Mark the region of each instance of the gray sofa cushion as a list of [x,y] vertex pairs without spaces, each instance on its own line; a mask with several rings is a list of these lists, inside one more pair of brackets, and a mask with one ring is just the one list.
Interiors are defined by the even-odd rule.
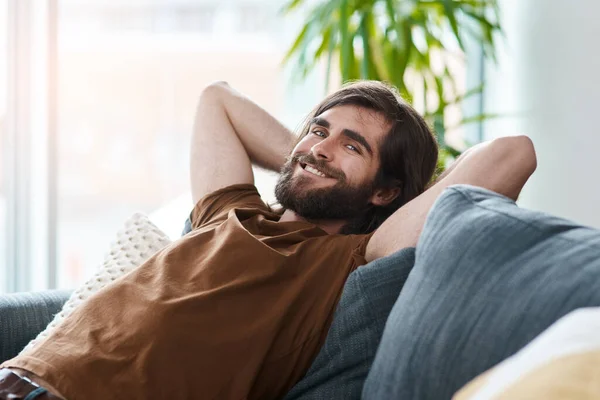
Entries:
[[559,318],[571,311],[584,306],[600,306],[600,231],[539,212],[518,208],[512,200],[481,188],[459,185],[446,190],[438,200],[429,215],[417,247],[415,265],[389,317],[375,361],[364,386],[363,395],[365,399],[448,399],[468,381],[519,350]]
[[60,310],[70,295],[69,291],[54,291],[8,294],[0,296],[0,363],[14,357],[33,339],[42,331]]
[[414,264],[415,248],[406,248],[388,257],[377,260],[359,268],[351,273],[346,283],[325,343],[305,376],[292,389],[284,400],[337,400],[360,399],[363,385],[375,355],[388,315],[400,292],[408,275]]

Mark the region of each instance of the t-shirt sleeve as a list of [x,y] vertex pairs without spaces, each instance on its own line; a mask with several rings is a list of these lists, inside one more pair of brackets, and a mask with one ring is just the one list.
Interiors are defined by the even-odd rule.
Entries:
[[346,235],[342,234],[332,235],[328,235],[320,238],[320,246],[314,250],[308,257],[314,260],[322,262],[326,264],[335,263],[338,265],[348,265],[347,275],[359,267],[368,263],[365,257],[367,246],[374,232],[366,234],[356,234]]
[[364,265],[368,263],[365,257],[366,251],[367,246],[372,237],[374,232],[362,235],[349,235],[352,251],[352,268],[351,272],[359,266]]
[[255,186],[250,184],[236,184],[215,191],[205,196],[198,201],[191,213],[190,218],[193,231],[209,223],[223,221],[227,218],[228,212],[236,208],[254,208],[263,209],[269,212],[269,207],[263,202]]

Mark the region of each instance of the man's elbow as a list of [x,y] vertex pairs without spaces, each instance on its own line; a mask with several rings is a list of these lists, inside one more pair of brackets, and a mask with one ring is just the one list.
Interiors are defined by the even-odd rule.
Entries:
[[229,84],[225,81],[215,81],[205,87],[202,91],[200,95],[200,101],[211,101],[220,100],[224,92],[230,89]]
[[533,174],[537,167],[537,158],[534,143],[527,135],[519,135],[499,138],[494,140],[494,143],[498,149],[519,173],[527,177],[527,178]]

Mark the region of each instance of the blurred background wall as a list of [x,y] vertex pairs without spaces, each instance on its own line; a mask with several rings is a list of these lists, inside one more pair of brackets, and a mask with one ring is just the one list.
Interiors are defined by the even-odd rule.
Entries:
[[[263,106],[292,129],[325,93],[322,74],[318,70],[301,82],[290,80],[290,71],[281,64],[286,49],[300,25],[299,17],[280,18],[281,1],[269,0],[0,0],[0,228],[0,290],[24,290],[75,286],[98,265],[121,223],[136,210],[150,215],[161,228],[174,237],[179,234],[192,206],[189,194],[189,146],[196,103],[203,88],[215,80],[225,80]],[[272,200],[272,175],[257,170],[257,186],[266,200]]]
[[[226,80],[258,102],[292,129],[325,94],[325,67],[320,65],[304,79],[298,79],[290,66],[282,67],[283,57],[304,23],[301,13],[283,17],[278,0],[0,0],[0,241],[0,290],[36,290],[51,287],[74,287],[101,262],[105,250],[124,220],[135,211],[145,212],[172,237],[177,236],[190,209],[188,155],[194,110],[201,88],[215,80]],[[600,140],[595,123],[600,97],[600,62],[596,43],[600,28],[595,17],[600,5],[596,0],[498,0],[505,36],[496,41],[498,62],[483,61],[481,47],[471,42],[465,54],[459,53],[452,72],[461,92],[485,81],[484,95],[472,97],[446,114],[450,121],[479,112],[502,115],[448,133],[453,145],[521,133],[531,136],[538,150],[538,169],[525,188],[519,202],[522,206],[542,210],[600,228],[600,215],[596,209],[600,196],[595,167]],[[273,175],[256,170],[258,187],[266,201],[272,200]],[[338,86],[339,75],[328,88],[332,90]]]
[[538,169],[527,185],[520,200],[521,205],[574,219],[582,223],[600,227],[600,186],[597,175],[600,144],[600,130],[596,120],[600,115],[600,47],[598,43],[600,28],[597,17],[600,10],[600,2],[593,0],[562,1],[558,0],[500,0],[500,5],[507,40],[500,46],[499,65],[487,64],[485,70],[486,89],[484,103],[486,111],[503,113],[509,117],[486,121],[484,125],[485,138],[490,138],[516,133],[531,135],[538,151]]

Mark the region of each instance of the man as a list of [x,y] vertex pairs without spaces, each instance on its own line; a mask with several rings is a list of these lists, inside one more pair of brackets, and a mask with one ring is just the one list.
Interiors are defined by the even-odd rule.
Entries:
[[[536,166],[534,148],[527,137],[504,138],[480,145],[465,153],[431,188],[424,192],[437,162],[436,140],[422,118],[389,87],[377,82],[359,82],[347,86],[326,98],[310,115],[298,139],[266,112],[223,82],[208,86],[200,97],[192,142],[191,163],[192,196],[196,205],[191,216],[193,231],[84,303],[57,330],[35,348],[4,364],[3,376],[13,385],[28,386],[16,375],[27,376],[42,388],[43,398],[92,399],[120,398],[127,399],[273,399],[281,397],[304,375],[325,338],[347,275],[360,265],[408,246],[415,246],[427,214],[438,195],[450,184],[466,183],[485,187],[515,199]],[[283,210],[274,211],[262,202],[253,184],[252,163],[281,173],[275,192]]]

